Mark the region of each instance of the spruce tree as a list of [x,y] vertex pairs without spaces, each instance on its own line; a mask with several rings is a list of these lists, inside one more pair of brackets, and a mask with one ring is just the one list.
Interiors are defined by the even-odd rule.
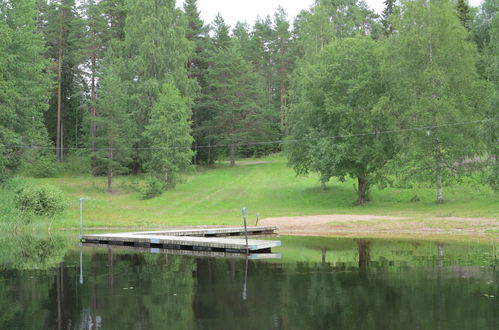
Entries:
[[100,94],[97,103],[97,114],[94,119],[96,123],[96,136],[93,141],[96,147],[96,151],[94,154],[97,160],[98,171],[106,173],[107,177],[107,188],[108,192],[112,192],[112,186],[114,177],[118,174],[123,173],[127,173],[129,170],[126,165],[131,161],[131,150],[134,141],[132,121],[127,105],[127,93],[128,89],[127,82],[122,80],[121,74],[126,68],[125,63],[115,59],[114,62],[108,64],[104,71],[102,78]]
[[193,140],[191,134],[190,119],[191,113],[188,106],[188,100],[181,96],[176,87],[170,83],[165,83],[162,88],[159,97],[152,110],[149,124],[145,127],[144,136],[150,147],[149,152],[148,160],[145,165],[146,169],[162,181],[167,188],[172,188],[179,182],[180,174],[183,171],[190,165],[193,153],[190,148]]
[[[210,135],[214,138],[214,142],[220,145],[228,145],[229,149],[230,166],[235,166],[236,150],[240,144],[252,143],[266,140],[270,133],[269,122],[262,105],[263,95],[263,82],[261,77],[253,71],[251,67],[241,54],[238,41],[229,41],[221,43],[215,35],[215,45],[222,45],[222,47],[214,51],[210,57],[207,79],[208,83],[203,101],[203,106],[212,112],[212,119],[205,124],[210,128]],[[221,41],[226,37],[223,33]]]
[[148,146],[142,135],[143,128],[148,125],[151,112],[160,94],[161,86],[166,82],[173,82],[183,96],[192,100],[196,85],[188,78],[187,63],[193,47],[186,37],[187,21],[182,11],[176,8],[174,0],[128,0],[127,5],[125,32],[125,37],[122,42],[118,42],[113,51],[113,56],[124,61],[126,65],[120,75],[121,79],[127,82],[127,112],[132,115],[134,126],[133,130],[136,143],[133,156],[132,168],[134,172],[141,171],[148,155],[141,151]]
[[462,25],[464,27],[469,31],[471,30],[472,16],[470,9],[470,7],[467,0],[458,0],[457,3],[456,10],[457,8],[457,14]]
[[43,57],[44,48],[41,36],[36,33],[36,4],[34,0],[27,1],[4,1],[0,3],[0,181],[13,173],[22,163],[25,156],[31,155],[30,160],[36,164],[43,157],[50,146],[46,129],[43,124],[43,116],[47,109],[47,96],[51,86],[49,77],[45,71],[47,63]]
[[96,116],[96,109],[98,85],[98,77],[100,74],[100,64],[111,39],[111,32],[108,19],[106,20],[103,2],[98,2],[94,0],[86,0],[83,4],[82,8],[84,14],[86,31],[85,40],[85,47],[83,50],[85,53],[85,65],[87,69],[87,78],[89,81],[89,90],[90,96],[89,100],[90,116],[90,131],[91,151],[95,153],[96,147],[94,142],[96,135],[96,125],[94,119]]
[[382,13],[382,20],[381,20],[384,30],[384,34],[387,36],[391,36],[394,32],[393,28],[393,24],[391,23],[391,19],[390,17],[394,11],[395,4],[396,0],[386,0],[382,3],[384,3],[385,7]]
[[197,7],[197,0],[187,0],[184,4],[184,10],[187,21],[186,37],[194,46],[194,51],[190,54],[188,62],[188,77],[196,81],[198,85],[194,94],[192,109],[192,127],[194,140],[193,145],[195,153],[192,161],[196,164],[200,162],[206,162],[207,157],[206,148],[196,148],[208,143],[202,125],[203,122],[209,119],[198,101],[202,96],[203,90],[206,86],[207,61],[206,60],[210,45],[209,26],[206,26],[200,17],[199,11]]

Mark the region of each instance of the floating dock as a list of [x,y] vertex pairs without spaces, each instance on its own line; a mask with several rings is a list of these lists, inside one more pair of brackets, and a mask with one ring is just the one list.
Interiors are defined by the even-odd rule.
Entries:
[[[152,249],[182,250],[240,254],[248,252],[251,253],[270,253],[272,248],[280,246],[282,242],[274,240],[262,240],[248,239],[248,245],[246,245],[245,234],[244,228],[236,227],[232,228],[216,228],[188,229],[165,231],[133,232],[123,233],[114,233],[83,235],[80,241],[86,245],[91,244],[122,246]],[[248,236],[256,236],[276,234],[277,227],[248,227],[247,232]]]

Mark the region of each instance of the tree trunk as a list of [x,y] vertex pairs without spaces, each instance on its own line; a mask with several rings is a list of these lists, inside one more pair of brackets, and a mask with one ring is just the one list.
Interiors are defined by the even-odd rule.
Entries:
[[442,176],[440,175],[438,175],[437,180],[437,203],[441,204],[442,203],[444,202],[443,195],[443,191]]
[[212,151],[211,145],[211,141],[209,142],[208,151],[207,164],[210,165],[212,164],[211,157],[211,149]]
[[113,172],[113,164],[112,166],[113,158],[113,151],[111,147],[112,146],[109,146],[108,151],[108,168],[107,175],[108,181],[107,190],[108,192],[112,192],[112,188]]
[[[64,159],[64,125],[62,120],[61,119],[60,133],[60,161],[62,162]],[[62,112],[61,114],[61,118],[62,118]]]
[[235,151],[236,147],[233,143],[231,146],[230,144],[230,167],[234,167],[235,165]]
[[95,51],[92,55],[91,60],[91,71],[92,69],[91,78],[91,142],[91,148],[92,152],[96,153],[96,145],[95,141],[96,135],[96,126],[95,122],[96,114],[96,82],[95,84],[96,76],[96,55]]
[[58,62],[57,85],[57,114],[56,137],[56,157],[57,161],[61,161],[61,121],[62,99],[62,58],[63,60],[62,51],[62,47],[59,47],[58,54]]
[[368,201],[367,198],[367,191],[368,185],[367,181],[365,177],[358,177],[358,198],[357,203],[360,204],[364,204]]
[[[286,78],[287,74],[286,61],[281,59],[280,68],[280,114],[281,128],[284,128],[285,124],[286,117],[285,113],[287,104],[287,97]],[[286,51],[283,39],[280,42],[280,53],[283,57]]]

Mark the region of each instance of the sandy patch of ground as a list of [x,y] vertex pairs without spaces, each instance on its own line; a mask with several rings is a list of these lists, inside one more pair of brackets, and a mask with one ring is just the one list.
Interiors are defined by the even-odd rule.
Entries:
[[[275,226],[279,227],[279,233],[287,235],[315,235],[319,236],[336,234],[373,233],[416,234],[422,235],[433,234],[479,234],[499,232],[499,219],[485,218],[471,218],[443,217],[427,219],[423,220],[405,217],[377,216],[373,215],[319,215],[317,216],[308,216],[267,218],[260,221],[258,225]],[[499,241],[499,233],[497,235]]]

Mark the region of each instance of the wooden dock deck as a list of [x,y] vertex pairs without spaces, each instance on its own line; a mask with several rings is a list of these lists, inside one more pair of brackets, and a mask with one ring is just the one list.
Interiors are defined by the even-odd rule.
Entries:
[[[86,244],[88,243],[104,245],[113,245],[122,246],[176,250],[206,251],[211,252],[236,253],[246,253],[246,249],[251,253],[270,253],[272,248],[282,245],[280,241],[272,240],[262,240],[248,239],[248,246],[244,238],[244,228],[235,227],[237,228],[214,228],[192,229],[165,231],[134,232],[124,233],[114,233],[83,235],[81,239],[82,243]],[[275,234],[277,227],[250,227],[246,229],[249,236]]]

